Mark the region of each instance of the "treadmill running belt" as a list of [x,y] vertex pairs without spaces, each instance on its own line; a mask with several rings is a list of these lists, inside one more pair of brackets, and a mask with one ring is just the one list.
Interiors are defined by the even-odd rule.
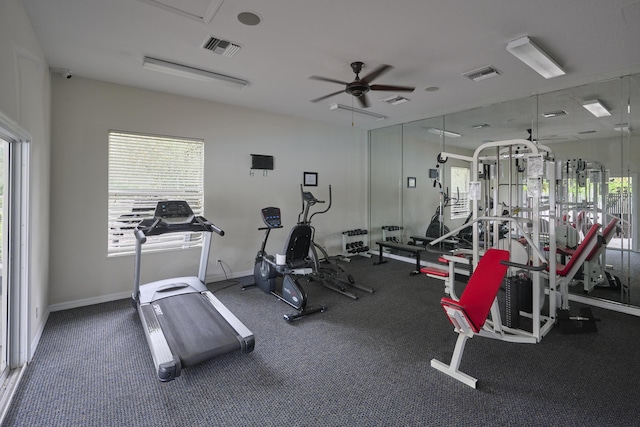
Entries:
[[152,305],[164,334],[172,351],[181,361],[183,367],[188,367],[241,348],[241,342],[236,332],[216,309],[208,301],[205,296],[198,293],[191,293],[170,297],[153,302]]

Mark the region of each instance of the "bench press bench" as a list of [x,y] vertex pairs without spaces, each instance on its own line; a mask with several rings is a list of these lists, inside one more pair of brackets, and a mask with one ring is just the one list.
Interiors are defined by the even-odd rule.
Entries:
[[421,263],[421,254],[426,248],[421,246],[407,245],[393,242],[389,242],[377,241],[376,243],[379,247],[379,260],[373,264],[376,265],[382,264],[387,262],[383,256],[383,249],[384,247],[401,251],[413,253],[416,259],[416,269],[409,274],[416,275],[420,273]]

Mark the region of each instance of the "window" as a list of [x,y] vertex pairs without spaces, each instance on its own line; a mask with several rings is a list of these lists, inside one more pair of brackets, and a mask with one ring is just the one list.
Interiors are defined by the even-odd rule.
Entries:
[[468,189],[470,178],[470,172],[469,168],[458,167],[452,166],[450,170],[451,174],[451,219],[466,219],[470,212],[469,206]]
[[[108,202],[108,256],[134,253],[135,245],[134,228],[144,217],[152,217],[158,200],[187,200],[195,215],[203,215],[203,200],[204,140],[109,131]],[[202,233],[173,233],[160,236],[149,237],[143,248],[144,252],[200,246],[202,242]]]

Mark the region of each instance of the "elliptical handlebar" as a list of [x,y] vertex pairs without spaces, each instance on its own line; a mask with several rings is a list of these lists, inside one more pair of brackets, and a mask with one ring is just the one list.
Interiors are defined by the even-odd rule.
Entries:
[[[309,224],[314,215],[321,214],[328,212],[332,205],[332,192],[331,185],[329,185],[329,200],[327,208],[324,210],[315,212],[309,216],[309,211],[310,207],[316,204],[322,204],[326,202],[323,200],[319,200],[310,192],[305,192],[303,189],[303,184],[300,185],[302,205],[302,209],[298,216],[298,224]],[[302,216],[302,222],[300,218],[301,218]]]

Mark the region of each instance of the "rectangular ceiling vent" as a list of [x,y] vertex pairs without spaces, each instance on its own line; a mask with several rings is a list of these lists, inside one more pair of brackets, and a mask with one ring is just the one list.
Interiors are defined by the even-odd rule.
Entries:
[[228,57],[232,57],[240,50],[241,46],[238,45],[226,40],[224,40],[211,36],[204,42],[203,47],[204,49],[209,50],[217,54],[222,55]]
[[470,79],[475,82],[484,80],[493,77],[497,76],[502,73],[492,66],[488,66],[469,71],[462,75]]
[[392,105],[396,105],[407,102],[410,100],[406,98],[398,95],[393,95],[395,96],[388,97],[383,99],[383,101]]

